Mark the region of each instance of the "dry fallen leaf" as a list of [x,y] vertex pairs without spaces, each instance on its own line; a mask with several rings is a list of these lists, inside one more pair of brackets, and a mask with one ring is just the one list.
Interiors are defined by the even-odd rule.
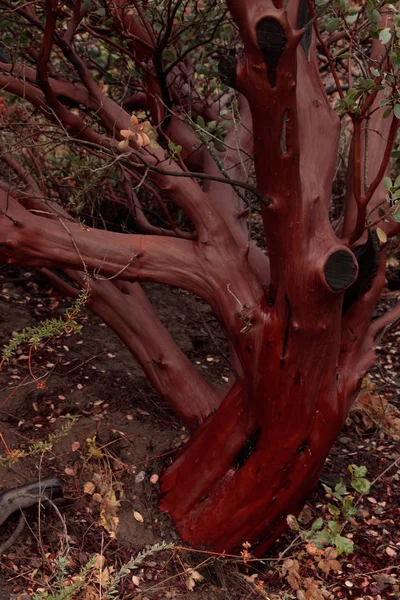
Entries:
[[93,482],[89,481],[84,484],[83,489],[84,493],[87,494],[91,495],[94,493],[95,489],[95,485]]
[[96,557],[95,565],[94,565],[96,569],[101,569],[104,567],[105,563],[105,559],[104,555],[100,554],[97,554]]
[[80,443],[77,441],[76,441],[71,444],[71,449],[73,452],[77,451],[80,447]]
[[189,591],[193,591],[194,587],[195,587],[196,583],[201,581],[204,579],[202,575],[197,571],[192,569],[188,569],[186,572],[187,575],[185,583],[187,588]]
[[134,511],[133,514],[134,518],[139,522],[143,523],[144,521],[143,517],[138,511]]
[[386,234],[382,229],[378,227],[376,230],[376,232],[381,243],[386,243],[387,241],[387,236]]

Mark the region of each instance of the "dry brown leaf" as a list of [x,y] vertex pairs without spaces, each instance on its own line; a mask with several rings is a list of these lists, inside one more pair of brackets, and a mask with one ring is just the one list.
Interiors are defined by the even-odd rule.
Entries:
[[93,495],[96,488],[95,484],[93,482],[89,481],[84,484],[83,489],[84,493],[89,495]]
[[143,516],[137,511],[133,511],[133,515],[136,521],[143,523],[144,521]]
[[131,579],[133,584],[137,587],[139,587],[140,586],[140,582],[139,577],[138,577],[135,575],[133,575]]
[[188,569],[186,572],[187,576],[185,582],[187,589],[192,592],[196,584],[204,579],[202,575],[197,571],[192,569]]

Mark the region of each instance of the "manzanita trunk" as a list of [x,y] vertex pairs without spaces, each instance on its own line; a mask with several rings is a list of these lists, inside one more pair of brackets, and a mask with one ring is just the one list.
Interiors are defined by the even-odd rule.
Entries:
[[[167,24],[165,36],[156,36],[148,4],[136,2],[126,11],[123,2],[107,3],[108,18],[113,21],[113,35],[122,37],[126,45],[111,44],[143,68],[143,92],[134,93],[127,103],[136,110],[145,108],[151,113],[150,124],[142,125],[104,91],[76,50],[80,35],[89,34],[107,44],[107,35],[87,18],[87,10],[76,3],[73,15],[62,11],[55,0],[47,0],[42,24],[40,6],[18,8],[19,14],[43,33],[36,72],[27,66],[0,64],[0,81],[7,90],[30,101],[45,117],[96,158],[120,165],[124,201],[111,190],[114,201],[134,206],[139,234],[112,233],[75,224],[68,214],[45,202],[44,193],[31,175],[6,152],[3,159],[24,187],[1,183],[0,253],[7,261],[40,266],[57,287],[74,296],[80,287],[90,286],[89,307],[121,336],[156,388],[195,433],[162,479],[162,508],[170,514],[185,542],[223,552],[238,548],[246,541],[258,546],[259,554],[281,533],[287,514],[297,512],[318,478],[325,459],[338,434],[363,377],[374,361],[373,343],[378,332],[399,314],[399,307],[371,324],[371,316],[385,282],[385,253],[372,226],[367,233],[365,216],[386,200],[380,183],[387,169],[399,121],[392,115],[383,122],[379,86],[351,114],[354,130],[343,218],[332,224],[328,218],[337,159],[340,123],[330,104],[320,78],[312,20],[314,7],[303,0],[290,0],[284,5],[277,0],[227,0],[227,5],[242,37],[243,51],[237,60],[231,56],[221,61],[221,75],[233,90],[218,98],[232,123],[223,141],[227,151],[211,150],[203,123],[219,121],[219,108],[188,82],[194,70],[186,59],[167,67],[165,50],[178,24],[173,19],[173,2],[166,2],[172,22]],[[209,304],[226,331],[237,375],[226,394],[202,378],[163,328],[138,282],[157,281],[192,291]],[[145,220],[136,191],[141,185],[152,194],[168,220],[170,228],[159,228]],[[253,204],[261,211],[268,251],[268,257],[249,239],[247,220]],[[49,64],[51,50],[75,67],[81,84],[56,76]],[[166,199],[185,212],[194,227],[194,234],[177,228],[167,207]],[[384,47],[377,40],[371,45],[375,62],[390,68]],[[381,226],[389,236],[397,233],[399,224],[390,219]],[[256,187],[246,180],[254,153]],[[379,133],[366,143],[363,122]],[[61,280],[51,269],[65,268],[70,283]],[[196,127],[188,116],[188,108],[201,118]],[[159,147],[146,136],[157,129]],[[237,102],[238,121],[229,107],[233,99]],[[68,21],[65,28],[56,29],[58,17]],[[164,157],[166,147],[174,159]],[[320,35],[320,45],[330,54]]]

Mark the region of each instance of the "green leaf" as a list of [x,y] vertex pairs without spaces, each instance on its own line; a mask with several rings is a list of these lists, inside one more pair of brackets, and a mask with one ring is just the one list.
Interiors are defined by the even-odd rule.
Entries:
[[340,514],[340,509],[336,506],[332,504],[328,504],[328,509],[331,515],[335,517],[336,519]]
[[359,466],[353,464],[348,467],[351,474],[352,473],[356,478],[360,477],[364,477],[367,473],[367,467],[363,465]]
[[[361,494],[365,494],[369,492],[371,485],[369,481],[367,479],[363,478],[357,478],[351,482],[352,487],[358,492]],[[387,239],[386,235],[383,231],[378,228],[377,227],[377,232],[378,236],[382,243],[386,243]],[[380,235],[380,231],[382,231],[383,236]],[[386,239],[383,238],[385,237]]]
[[400,222],[400,207],[398,207],[391,215],[392,219],[396,221],[396,222]]
[[383,181],[384,189],[388,191],[390,190],[392,186],[392,182],[390,177],[384,177]]
[[339,29],[341,25],[341,19],[337,18],[332,18],[327,22],[326,27],[327,31],[331,33]]
[[205,75],[208,75],[209,73],[209,69],[203,65],[199,64],[197,64],[195,68],[197,73]]
[[330,545],[332,542],[332,536],[330,532],[325,529],[316,534],[313,540],[315,544],[318,548],[322,548],[326,545]]
[[207,129],[211,131],[215,130],[217,126],[217,122],[215,120],[213,121],[208,122],[207,127]]
[[384,111],[383,116],[384,119],[388,118],[391,114],[392,112],[392,108],[390,107],[388,108]]
[[322,484],[323,487],[326,493],[331,494],[332,494],[332,489],[328,486],[324,484]]
[[313,522],[313,523],[311,527],[312,531],[317,531],[321,529],[323,525],[323,519],[320,517]]
[[385,28],[381,30],[379,34],[379,40],[383,43],[381,44],[385,44],[389,42],[391,38],[391,32],[390,28]]
[[400,119],[400,104],[396,104],[394,107],[394,114],[397,119]]
[[370,68],[371,74],[375,77],[379,77],[380,73],[377,68],[372,67]]
[[85,9],[88,10],[92,9],[91,8],[91,0],[83,0],[83,4]]
[[205,122],[204,118],[200,115],[198,115],[196,121],[197,125],[202,128],[204,129],[206,125]]
[[351,15],[347,15],[345,19],[347,23],[347,24],[351,25],[354,24],[358,17],[358,14],[353,14]]
[[343,536],[337,535],[334,539],[333,541],[338,554],[338,555],[345,554],[352,554],[354,551],[354,545],[352,541],[347,538]]
[[215,148],[218,152],[225,152],[226,150],[226,148],[224,144],[218,140],[213,140],[213,144]]
[[350,496],[343,501],[342,509],[343,517],[347,518],[351,517],[355,515],[357,511],[355,507],[353,505],[353,500]]
[[399,188],[400,186],[400,174],[396,179],[394,183],[394,186],[392,187]]
[[380,22],[381,20],[381,16],[379,12],[380,11],[374,10],[372,12],[368,13],[367,17],[371,22],[376,24]]
[[341,499],[342,496],[348,494],[347,489],[342,480],[340,483],[336,484],[335,489],[334,495],[340,499]]
[[329,530],[331,531],[333,535],[337,535],[339,534],[341,529],[341,525],[336,521],[328,521],[327,525],[328,525]]
[[176,59],[176,57],[175,53],[171,50],[167,48],[164,48],[163,52],[162,50],[162,58],[167,61],[172,62]]

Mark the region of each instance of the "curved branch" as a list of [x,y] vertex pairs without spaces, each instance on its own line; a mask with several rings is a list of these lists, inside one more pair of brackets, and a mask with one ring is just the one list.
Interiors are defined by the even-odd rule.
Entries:
[[[190,429],[195,429],[208,415],[219,407],[222,398],[217,388],[206,381],[176,344],[153,310],[151,303],[138,283],[118,282],[114,284],[109,281],[91,281],[88,307],[97,315],[118,335],[141,366],[147,377],[159,394],[164,398]],[[71,296],[77,296],[77,290],[67,284],[51,271],[47,269],[41,270],[57,288]],[[84,283],[82,274],[66,271],[67,275],[80,285]]]
[[3,215],[0,219],[0,256],[8,262],[29,265],[89,270],[98,279],[112,277],[127,280],[142,280],[157,281],[188,290],[209,301],[213,298],[201,263],[198,258],[193,241],[181,239],[155,236],[129,235],[85,228],[60,218],[57,222],[33,214],[22,207],[11,195],[0,189],[0,209]]

